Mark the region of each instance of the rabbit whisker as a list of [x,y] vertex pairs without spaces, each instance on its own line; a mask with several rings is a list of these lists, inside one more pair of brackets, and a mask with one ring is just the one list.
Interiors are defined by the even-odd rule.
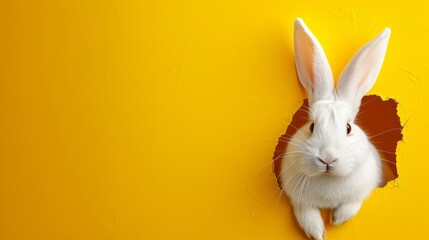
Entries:
[[402,130],[402,126],[401,128],[393,128],[382,132],[371,136],[368,136],[368,138],[371,138],[379,136],[392,131],[398,130]]

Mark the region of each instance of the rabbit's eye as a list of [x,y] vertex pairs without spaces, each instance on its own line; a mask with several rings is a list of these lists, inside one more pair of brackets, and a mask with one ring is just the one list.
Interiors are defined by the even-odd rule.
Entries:
[[313,133],[314,127],[314,123],[311,124],[309,129],[311,133]]
[[348,122],[347,124],[347,134],[350,134],[352,129],[350,124]]

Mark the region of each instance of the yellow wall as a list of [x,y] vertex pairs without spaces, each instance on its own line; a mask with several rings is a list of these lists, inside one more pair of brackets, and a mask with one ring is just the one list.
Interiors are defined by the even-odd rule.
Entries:
[[298,83],[294,68],[292,47],[293,22],[296,17],[302,17],[323,45],[336,77],[356,50],[387,26],[391,27],[392,34],[384,66],[372,93],[397,99],[402,123],[408,121],[404,131],[404,141],[398,145],[398,163],[399,179],[373,193],[356,218],[340,227],[328,227],[328,239],[425,239],[429,238],[428,217],[428,116],[429,66],[428,62],[429,6],[425,1],[402,1],[346,0],[323,3],[319,1],[224,1],[220,0],[200,1],[121,1],[117,0],[95,1],[33,1],[1,0],[0,5],[0,239],[300,239],[304,237],[295,224],[286,198],[279,196],[278,187],[272,171],[271,158],[279,136],[284,133],[293,114],[306,96]]

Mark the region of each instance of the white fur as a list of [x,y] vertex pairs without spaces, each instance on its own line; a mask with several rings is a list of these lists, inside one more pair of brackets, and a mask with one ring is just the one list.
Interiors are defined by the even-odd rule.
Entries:
[[[373,85],[381,68],[387,46],[390,30],[386,30],[358,52],[348,65],[341,76],[338,88],[335,90],[331,71],[325,55],[320,44],[300,18],[295,21],[295,57],[298,75],[302,84],[306,89],[309,95],[309,122],[299,129],[289,142],[286,151],[286,155],[282,158],[280,176],[283,190],[289,197],[292,203],[297,220],[308,236],[318,240],[324,239],[325,231],[323,220],[318,209],[325,208],[333,210],[331,222],[336,225],[340,224],[354,216],[359,210],[362,203],[379,184],[381,179],[381,165],[378,153],[365,134],[354,122],[362,97]],[[347,135],[347,123],[351,126],[351,133]],[[310,126],[314,122],[313,132],[310,131]]]

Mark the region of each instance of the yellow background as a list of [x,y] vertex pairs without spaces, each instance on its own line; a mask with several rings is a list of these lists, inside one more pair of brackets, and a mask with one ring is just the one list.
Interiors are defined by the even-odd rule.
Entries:
[[395,98],[400,104],[398,110],[402,123],[408,121],[404,131],[404,141],[398,145],[398,163],[399,179],[374,192],[354,219],[339,227],[328,227],[328,239],[425,239],[429,238],[428,215],[428,115],[429,67],[428,62],[429,6],[426,1],[377,1],[371,0],[349,1],[228,1],[220,0],[198,1],[88,1],[32,1],[0,0],[0,239],[300,239],[304,236],[295,224],[288,201],[280,196],[271,161],[278,137],[284,133],[293,114],[306,96],[297,80],[293,60],[293,22],[296,17],[302,17],[323,45],[336,77],[355,51],[389,25],[392,34],[384,66],[372,93]]

